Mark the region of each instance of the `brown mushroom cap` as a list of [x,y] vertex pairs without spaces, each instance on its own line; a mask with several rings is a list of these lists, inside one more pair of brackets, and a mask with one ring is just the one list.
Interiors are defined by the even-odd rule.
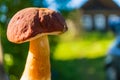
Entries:
[[64,19],[59,13],[49,9],[45,8],[26,8],[22,10],[21,10],[14,15],[10,21],[8,25],[7,32],[7,37],[9,41],[16,43],[22,43],[30,40],[37,36],[37,37],[45,34],[53,34],[65,32],[67,29],[67,27]]

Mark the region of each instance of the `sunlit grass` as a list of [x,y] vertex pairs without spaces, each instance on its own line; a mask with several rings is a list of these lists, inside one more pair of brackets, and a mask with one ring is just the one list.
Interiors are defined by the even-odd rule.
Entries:
[[101,57],[106,55],[108,49],[110,44],[113,40],[114,37],[113,36],[111,33],[105,33],[105,34],[97,32],[90,32],[92,33],[88,33],[83,36],[80,37],[72,40],[61,40],[61,42],[57,45],[54,55],[53,54],[54,59],[61,60],[69,60],[73,59],[88,58],[96,58]]

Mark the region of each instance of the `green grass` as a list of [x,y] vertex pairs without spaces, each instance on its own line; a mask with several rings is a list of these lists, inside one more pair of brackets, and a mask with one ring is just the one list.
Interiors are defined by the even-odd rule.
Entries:
[[100,58],[92,59],[81,59],[71,60],[63,61],[59,60],[55,61],[56,60],[52,61],[52,74],[53,72],[52,76],[52,80],[106,80],[105,78],[104,63],[104,57]]
[[96,58],[105,56],[110,44],[113,40],[114,37],[113,36],[110,32],[108,33],[103,33],[105,34],[98,32],[92,32],[90,33],[91,32],[87,33],[83,36],[81,36],[77,38],[70,40],[61,40],[61,41],[57,46],[55,50],[54,55],[53,54],[54,59],[59,60],[69,60],[73,59],[88,58]]
[[105,75],[104,66],[104,62],[107,50],[108,50],[109,46],[114,39],[114,37],[112,33],[110,32],[106,33],[94,32],[87,32],[89,33],[85,33],[83,36],[75,37],[72,39],[66,38],[67,35],[62,35],[60,41],[55,49],[54,53],[53,54],[53,59],[51,61],[52,67],[52,80],[106,80]]

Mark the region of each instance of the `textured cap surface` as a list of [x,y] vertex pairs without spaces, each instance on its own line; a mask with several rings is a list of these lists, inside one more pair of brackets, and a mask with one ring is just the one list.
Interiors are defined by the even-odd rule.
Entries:
[[59,13],[49,9],[45,8],[26,8],[24,9],[19,11],[13,16],[8,25],[7,32],[7,37],[9,41],[16,43],[21,43],[31,39],[32,38],[39,34],[39,35],[42,34],[47,34],[57,32],[61,33],[66,31],[67,29],[67,27],[64,19]]

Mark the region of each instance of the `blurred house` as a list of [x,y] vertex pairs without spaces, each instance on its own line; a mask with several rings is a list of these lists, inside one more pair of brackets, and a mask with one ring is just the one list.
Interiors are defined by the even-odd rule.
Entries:
[[82,12],[82,16],[81,19],[83,27],[85,30],[90,30],[88,31],[94,30],[105,31],[109,29],[109,21],[116,19],[116,17],[119,17],[120,15],[120,7],[116,4],[115,0],[91,0],[87,1],[80,9],[80,12]]

